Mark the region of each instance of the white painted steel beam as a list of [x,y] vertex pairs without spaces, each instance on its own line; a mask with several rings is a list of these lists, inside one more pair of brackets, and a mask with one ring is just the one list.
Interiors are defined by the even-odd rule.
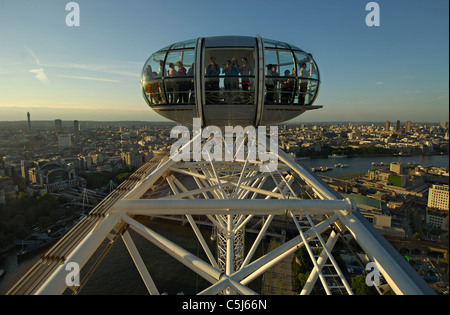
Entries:
[[122,236],[125,245],[132,259],[135,264],[138,271],[148,291],[152,295],[159,295],[159,292],[153,280],[134,243],[128,231],[125,231]]
[[[339,212],[340,221],[351,233],[359,245],[365,252],[372,261],[377,263],[382,274],[396,294],[418,295],[416,294],[434,295],[435,293],[429,286],[399,254],[360,213],[354,211],[352,212]],[[293,158],[281,150],[279,150],[279,159],[294,170],[305,182],[311,186],[321,199],[335,200],[339,199],[338,194],[325,184],[316,176],[302,166],[296,163]]]
[[[244,285],[245,285],[251,282],[275,265],[299,249],[304,246],[303,241],[300,234],[272,251],[252,262],[235,273],[230,277]],[[316,229],[322,233],[328,229],[329,229],[331,224],[338,220],[338,216],[336,215],[330,217],[316,225]],[[311,230],[307,230],[304,234],[307,239],[315,237],[315,233]]]
[[81,269],[88,260],[107,237],[111,231],[119,222],[120,217],[113,214],[109,214],[93,228],[71,252],[66,258],[65,262],[60,265],[46,280],[35,293],[37,295],[54,295],[61,294],[67,289],[66,279],[68,272],[65,268],[68,262],[74,262],[78,264]]
[[[314,268],[311,272],[300,294],[301,295],[309,295],[311,292],[318,278],[319,272]],[[326,243],[326,246],[331,250],[333,249],[339,237],[337,233],[334,232],[336,231],[332,231]],[[320,272],[326,263],[328,256],[326,252],[322,251],[317,261],[319,268]]]
[[300,214],[308,212],[319,214],[332,213],[336,211],[345,210],[350,211],[354,209],[352,203],[349,199],[341,200],[311,200],[289,199],[280,200],[274,199],[255,199],[251,200],[247,199],[194,199],[172,200],[148,199],[142,199],[138,200],[118,200],[111,209],[113,211],[125,211],[135,214],[146,214],[150,215],[155,214],[165,215],[194,214],[275,214],[285,215],[287,210]]
[[211,283],[215,283],[221,279],[223,272],[202,260],[201,259],[172,242],[140,223],[126,215],[122,215],[122,220],[129,224],[131,228],[177,260]]
[[[203,249],[209,260],[214,267],[218,268],[218,266],[216,261],[213,255],[202,234],[198,228],[196,223],[192,216],[188,214],[186,214],[186,218],[187,218],[193,230]],[[175,186],[175,183],[183,192],[187,192],[187,188],[181,183],[172,175],[173,176],[168,177],[167,180],[172,189],[174,193],[174,194],[178,194],[178,190]],[[195,198],[191,196],[190,198]]]

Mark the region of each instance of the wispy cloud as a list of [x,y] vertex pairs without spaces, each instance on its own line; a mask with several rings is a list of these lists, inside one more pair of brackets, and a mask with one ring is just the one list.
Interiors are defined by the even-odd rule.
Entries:
[[379,85],[381,85],[385,83],[381,81],[380,81],[379,81],[374,84]]
[[36,69],[33,69],[29,70],[29,72],[35,74],[35,78],[47,85],[49,84],[49,80],[46,74],[45,73],[41,63],[38,57],[37,56],[29,47],[25,46],[25,47],[29,52],[32,56],[35,62],[40,68]]
[[119,62],[115,64],[98,64],[94,63],[90,64],[84,63],[67,63],[49,64],[44,66],[48,67],[73,71],[93,72],[99,74],[101,78],[103,75],[125,77],[139,79],[141,72],[141,64],[134,62]]
[[101,78],[97,77],[89,77],[81,76],[63,75],[56,75],[57,77],[66,78],[76,79],[85,80],[99,81],[110,82],[122,83],[122,81],[110,79]]
[[47,85],[49,84],[49,81],[45,73],[43,68],[39,68],[41,69],[33,69],[28,71],[34,74],[35,74],[35,78]]

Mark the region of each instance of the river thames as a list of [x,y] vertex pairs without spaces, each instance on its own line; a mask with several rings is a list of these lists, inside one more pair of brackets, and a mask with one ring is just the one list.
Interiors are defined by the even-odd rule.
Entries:
[[[374,169],[382,167],[389,168],[389,164],[393,162],[399,162],[406,166],[413,164],[425,166],[445,167],[449,166],[449,155],[422,155],[420,156],[384,156],[372,157],[368,156],[337,158],[319,158],[297,159],[297,162],[307,167],[317,169],[320,167],[327,167],[331,168],[330,170],[322,173],[316,173],[319,175],[325,175],[331,177],[343,176],[356,173],[367,173],[368,170]],[[348,165],[348,167],[342,168],[335,168],[334,164],[343,164]],[[372,166],[372,162],[379,165],[383,163],[388,165],[383,166]]]

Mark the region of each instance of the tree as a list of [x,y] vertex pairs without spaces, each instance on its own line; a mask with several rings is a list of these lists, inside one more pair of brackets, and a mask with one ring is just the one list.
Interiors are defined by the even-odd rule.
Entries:
[[42,216],[44,217],[39,217],[36,224],[41,230],[46,230],[50,227],[52,223],[51,219],[47,216]]
[[366,283],[366,276],[364,275],[359,275],[351,277],[351,287],[355,295],[376,295],[377,293],[376,288],[375,290],[373,286],[369,287]]
[[121,173],[116,176],[116,180],[118,184],[119,184],[126,180],[131,174],[132,173]]

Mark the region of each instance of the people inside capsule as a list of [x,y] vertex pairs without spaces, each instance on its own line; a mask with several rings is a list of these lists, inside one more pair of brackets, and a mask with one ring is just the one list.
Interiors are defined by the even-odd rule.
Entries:
[[250,86],[250,82],[248,77],[246,77],[251,75],[251,69],[249,65],[248,66],[248,62],[247,58],[244,57],[242,60],[242,64],[239,68],[239,71],[242,77],[242,90],[247,91],[249,90]]
[[[212,56],[210,58],[210,62],[206,70],[206,76],[217,77],[220,75],[220,68],[216,63],[215,58],[216,57]],[[217,78],[209,78],[207,82],[207,86],[208,90],[219,90],[219,79]]]
[[152,70],[152,67],[149,65],[147,65],[144,70],[143,75],[143,80],[142,82],[146,93],[151,93],[151,89],[150,82],[151,78],[156,76],[156,72],[155,74]]
[[[248,48],[243,49],[243,53],[239,53],[239,48],[233,50],[227,48],[223,51],[212,49],[220,52],[211,54],[207,53],[204,76],[205,86],[205,100],[207,104],[254,104],[256,90],[254,84],[258,60],[254,59],[255,50],[250,64],[248,59],[252,50]],[[314,65],[309,55],[298,51],[292,51],[293,61],[289,58],[290,53],[286,49],[280,50],[270,47],[266,50],[272,52],[265,56],[270,64],[266,65],[267,69],[265,73],[265,91],[264,100],[265,104],[272,104],[287,105],[291,104],[302,105],[308,105],[315,95],[318,87]],[[167,104],[195,104],[194,69],[194,50],[188,49],[188,57],[182,52],[169,53],[169,58],[166,52],[158,52],[153,55],[143,71],[143,90],[152,104],[164,104],[167,96]],[[297,67],[291,67],[295,62]],[[159,68],[156,73],[153,69]],[[220,64],[215,60],[219,60]]]
[[239,87],[239,77],[238,79],[240,65],[239,65],[236,57],[233,57],[231,61],[231,76],[233,76],[233,84],[231,85],[231,89],[238,89]]
[[222,72],[225,76],[224,82],[224,86],[225,90],[231,90],[231,87],[233,79],[228,76],[231,76],[231,60],[227,60],[226,64],[222,66]]
[[[202,38],[170,45],[154,53],[147,61],[142,72],[142,93],[148,105],[163,116],[179,122],[190,123],[192,115],[202,112],[205,124],[221,125],[235,120],[242,124],[249,123],[253,124],[276,123],[301,114],[307,110],[318,108],[310,105],[315,101],[320,83],[319,71],[312,56],[299,48],[288,44],[267,39],[225,36],[225,37]],[[196,62],[197,69],[194,65],[194,60],[202,60],[201,65]],[[286,105],[294,105],[289,111]],[[223,105],[231,105],[227,109]],[[201,86],[196,85],[201,82]]]
[[306,70],[307,66],[305,62],[304,62],[300,64],[299,75],[300,79],[299,92],[299,98],[298,96],[299,105],[304,105],[307,93],[309,72]]
[[275,102],[275,94],[276,94],[275,90],[278,83],[278,79],[273,78],[279,76],[279,72],[276,72],[277,66],[273,64],[269,64],[267,67],[266,78],[266,82],[265,82],[267,94],[266,92],[266,103],[270,104],[274,104]]
[[283,79],[281,85],[281,104],[289,104],[291,103],[294,90],[294,79],[291,75],[291,73],[289,70],[285,70]]
[[[187,103],[188,101],[189,82],[186,81],[186,78],[182,78],[177,80],[179,93],[176,101],[180,104],[183,103]],[[186,77],[187,73],[186,69],[183,65],[182,61],[177,61],[176,64],[178,68],[177,73],[177,77]]]
[[[178,85],[174,78],[169,80],[168,79],[166,83],[166,87],[168,98],[168,102],[174,104],[176,103],[178,96]],[[168,77],[173,78],[177,77],[177,71],[175,70],[175,66],[173,63],[169,63]]]
[[145,93],[149,94],[151,102],[155,104],[157,104],[161,101],[159,93],[159,82],[153,79],[157,76],[157,73],[153,71],[151,65],[147,65],[144,70],[142,83],[144,87]]

